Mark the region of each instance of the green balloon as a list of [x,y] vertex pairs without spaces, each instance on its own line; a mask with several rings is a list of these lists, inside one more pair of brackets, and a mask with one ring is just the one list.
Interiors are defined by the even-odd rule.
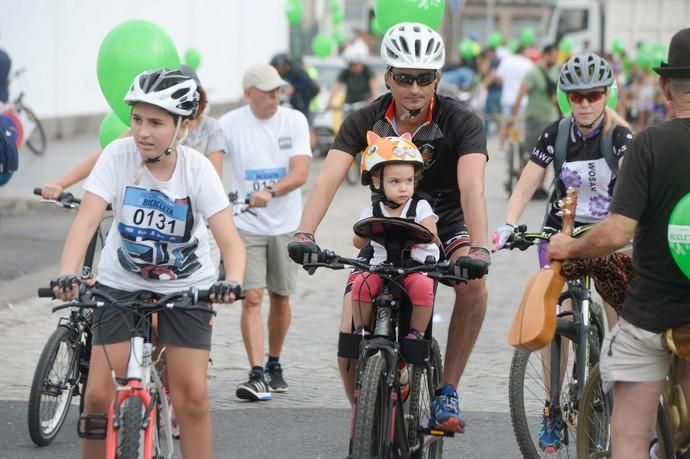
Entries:
[[521,44],[527,47],[533,46],[536,40],[535,33],[533,27],[525,27],[521,30],[520,39]]
[[678,267],[685,276],[690,279],[690,193],[688,193],[678,202],[672,211],[669,220],[667,232],[667,240],[672,257]]
[[615,38],[612,42],[612,52],[615,54],[619,55],[623,53],[624,52],[624,48],[622,42],[619,38]]
[[99,139],[101,148],[105,148],[110,143],[118,138],[129,129],[129,126],[123,123],[115,113],[112,111],[106,114],[101,123],[99,131]]
[[177,50],[171,38],[161,27],[149,21],[141,20],[130,20],[119,24],[106,35],[100,46],[97,58],[97,74],[100,87],[105,98],[113,111],[123,123],[129,125],[130,107],[124,102],[124,98],[135,77],[143,71],[158,69],[162,67],[177,68],[180,64]]
[[200,53],[197,49],[191,48],[185,51],[184,58],[184,63],[194,70],[197,70],[201,63],[201,57]]
[[518,50],[520,46],[520,42],[517,40],[512,40],[508,42],[507,46],[508,50],[512,53],[514,53]]
[[331,3],[331,15],[332,23],[336,25],[340,24],[344,21],[345,15],[341,3],[336,1]]
[[[557,85],[557,100],[559,108],[564,117],[565,116],[570,115],[572,111],[567,95],[561,88],[560,81]],[[616,83],[615,79],[613,85],[609,87],[607,101],[605,105],[615,111],[618,100],[619,94],[617,82]]]
[[487,46],[490,48],[498,48],[501,44],[502,40],[502,36],[500,32],[496,31],[494,31],[489,34],[487,41]]
[[474,55],[474,51],[473,40],[469,39],[463,39],[458,46],[458,50],[463,59],[471,59]]
[[568,39],[564,37],[559,41],[558,47],[560,52],[568,54],[571,53],[572,49],[572,42]]
[[320,58],[324,58],[330,55],[332,51],[333,45],[333,39],[330,35],[323,33],[318,33],[312,41],[311,45],[313,53]]
[[333,39],[338,46],[342,46],[345,42],[345,35],[343,30],[341,29],[337,29],[333,34]]
[[285,11],[289,24],[294,25],[298,25],[301,23],[304,13],[304,8],[301,0],[288,0],[285,9]]
[[376,17],[374,16],[373,16],[370,21],[370,30],[372,34],[378,37],[382,37],[383,36],[385,32],[380,25]]
[[426,1],[416,0],[375,0],[374,5],[375,15],[382,29],[386,31],[394,25],[403,22],[416,22],[424,24],[434,29],[438,29],[442,21],[445,8],[445,0],[430,0]]

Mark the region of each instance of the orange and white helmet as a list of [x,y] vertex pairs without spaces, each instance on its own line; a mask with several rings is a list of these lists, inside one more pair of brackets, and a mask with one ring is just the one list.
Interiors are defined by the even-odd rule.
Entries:
[[412,142],[410,134],[406,133],[400,136],[381,137],[372,131],[368,131],[367,136],[368,146],[363,152],[361,158],[361,181],[362,185],[371,185],[371,174],[379,168],[387,164],[396,163],[408,163],[414,165],[417,170],[421,169],[424,165],[424,161],[419,150]]

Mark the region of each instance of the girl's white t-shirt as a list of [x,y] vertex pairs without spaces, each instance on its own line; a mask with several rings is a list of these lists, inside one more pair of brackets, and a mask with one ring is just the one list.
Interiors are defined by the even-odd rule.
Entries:
[[[412,245],[411,258],[420,263],[424,263],[428,255],[433,256],[438,262],[440,253],[437,245],[433,243],[426,243]],[[420,198],[417,203],[416,214],[414,219],[415,223],[420,223],[428,217],[432,217],[435,223],[438,221],[438,217],[433,211],[428,201]],[[371,244],[374,249],[374,254],[370,262],[371,265],[377,265],[386,261],[387,257],[387,252],[384,246],[372,240]],[[373,216],[373,209],[371,206],[364,209],[360,216],[360,220]],[[402,208],[401,215],[406,215],[413,199],[409,199]],[[391,216],[382,203],[378,203],[384,216],[390,218]]]
[[192,287],[207,288],[216,280],[216,270],[209,259],[208,232],[204,221],[230,205],[219,177],[209,160],[197,151],[185,146],[177,146],[177,160],[173,174],[168,181],[157,180],[142,163],[142,159],[132,137],[114,141],[106,147],[84,185],[84,190],[97,195],[112,205],[114,218],[103,249],[98,267],[97,281],[110,287],[130,291],[141,289],[162,293],[170,293]]
[[[287,175],[291,158],[300,155],[311,156],[309,127],[306,118],[299,111],[279,106],[275,115],[267,119],[258,119],[247,104],[224,115],[219,121],[224,134],[228,153],[232,163],[234,186],[240,197],[249,197],[252,193],[273,185]],[[273,236],[293,232],[297,227],[301,218],[302,208],[301,190],[298,188],[284,195],[272,199],[265,208],[253,209],[253,213],[243,213],[235,218],[236,226],[244,231],[265,236]]]

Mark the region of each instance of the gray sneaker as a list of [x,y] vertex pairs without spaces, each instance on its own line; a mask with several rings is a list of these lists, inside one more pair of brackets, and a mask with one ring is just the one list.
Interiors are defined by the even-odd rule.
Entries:
[[239,399],[251,401],[267,401],[272,399],[269,386],[266,381],[250,373],[250,377],[248,381],[239,385],[236,391],[236,395]]
[[265,372],[268,380],[268,384],[272,392],[284,393],[288,391],[288,385],[283,377],[283,371],[280,363],[272,363],[266,365]]

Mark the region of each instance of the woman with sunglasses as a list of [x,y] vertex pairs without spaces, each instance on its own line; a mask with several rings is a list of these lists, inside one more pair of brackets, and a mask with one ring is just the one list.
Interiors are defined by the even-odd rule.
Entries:
[[[573,114],[567,118],[569,126],[564,160],[559,170],[555,171],[554,186],[544,223],[544,229],[561,230],[563,220],[557,215],[558,209],[551,204],[571,186],[578,190],[575,227],[597,223],[608,214],[616,176],[616,172],[609,165],[602,150],[601,137],[610,133],[613,152],[619,164],[633,137],[629,125],[612,109],[607,107],[609,89],[615,81],[611,67],[607,61],[592,52],[571,57],[562,67],[559,78],[560,88],[567,96]],[[541,185],[548,169],[554,160],[560,121],[556,121],[548,126],[540,136],[508,202],[505,223],[492,233],[492,252],[504,247],[536,189]],[[562,425],[550,425],[549,419],[545,415],[539,435],[539,444],[545,452],[553,452],[561,446]],[[541,267],[549,263],[546,243],[539,246],[539,262]],[[607,306],[607,315],[610,323],[616,319],[616,313]]]

